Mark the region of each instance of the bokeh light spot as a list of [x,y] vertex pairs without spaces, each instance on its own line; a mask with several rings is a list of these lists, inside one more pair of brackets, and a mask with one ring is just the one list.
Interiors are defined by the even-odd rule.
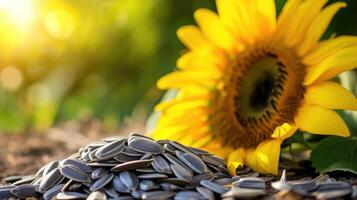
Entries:
[[0,73],[0,81],[3,88],[7,90],[14,91],[18,89],[21,85],[23,81],[23,77],[21,71],[17,68],[13,66],[10,66],[3,68]]

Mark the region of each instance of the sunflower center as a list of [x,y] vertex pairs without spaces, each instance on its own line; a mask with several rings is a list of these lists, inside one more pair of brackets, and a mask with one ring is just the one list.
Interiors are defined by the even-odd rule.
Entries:
[[270,101],[276,98],[273,93],[277,86],[278,82],[279,70],[278,72],[279,67],[276,62],[274,58],[267,56],[258,60],[249,67],[244,74],[244,76],[238,84],[237,88],[239,91],[240,95],[237,95],[235,100],[236,102],[236,107],[240,108],[241,115],[249,116],[253,117],[257,115],[262,114],[265,110],[270,108]]
[[300,60],[295,53],[288,49],[278,50],[269,50],[262,48],[254,48],[246,51],[239,55],[227,81],[224,89],[225,93],[218,95],[218,99],[214,103],[219,104],[217,112],[220,117],[216,117],[218,126],[214,128],[216,132],[224,141],[228,145],[235,147],[242,147],[246,148],[255,147],[261,142],[269,138],[276,127],[286,122],[293,122],[296,113],[302,102],[305,90],[302,84],[305,76],[305,66],[301,64]]

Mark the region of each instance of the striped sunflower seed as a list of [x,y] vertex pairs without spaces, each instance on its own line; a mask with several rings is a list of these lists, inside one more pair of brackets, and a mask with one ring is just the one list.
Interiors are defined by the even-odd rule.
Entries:
[[62,177],[62,175],[59,169],[57,168],[56,168],[43,177],[42,177],[39,188],[39,192],[43,193],[55,185]]
[[76,192],[61,192],[57,194],[56,199],[61,200],[68,200],[81,199],[85,199],[88,195],[84,193]]
[[141,180],[139,184],[139,188],[144,191],[148,191],[157,189],[161,186],[159,185],[153,181],[151,180]]
[[135,138],[131,140],[128,142],[128,146],[134,150],[143,153],[147,153],[158,154],[162,152],[163,152],[163,150],[161,146],[153,141],[148,139],[139,137],[135,137]]
[[123,139],[114,140],[107,144],[101,147],[96,151],[95,156],[100,159],[107,159],[113,157],[123,151],[124,147],[125,142],[126,144],[126,140],[125,138],[121,138]]
[[122,181],[120,177],[121,176],[115,176],[112,182],[113,189],[117,191],[117,192],[124,193],[130,193],[130,189],[126,187],[126,186]]
[[169,164],[162,156],[158,155],[156,155],[156,157],[155,155],[152,163],[152,168],[153,166],[154,170],[160,173],[168,174],[172,174],[172,172],[171,168]]
[[112,168],[111,171],[115,172],[119,172],[123,171],[139,169],[140,168],[144,168],[148,166],[152,161],[153,160],[137,160],[135,161],[130,161],[125,163],[119,164]]
[[190,191],[181,191],[179,192],[175,195],[174,200],[186,200],[190,199],[199,200],[205,200],[206,198],[199,193],[198,192]]
[[200,174],[205,173],[208,171],[207,167],[203,161],[197,156],[191,153],[182,153],[177,151],[176,153],[177,157],[191,169],[195,172]]
[[265,183],[262,179],[258,178],[242,178],[232,184],[236,187],[252,189],[262,189],[264,190],[266,188]]
[[60,171],[63,176],[69,179],[71,179],[78,182],[90,182],[90,177],[78,167],[74,165],[70,164],[66,164],[66,165],[61,166]]
[[107,200],[107,198],[106,194],[103,194],[105,193],[98,191],[94,191],[96,192],[91,192],[87,198],[86,200]]
[[114,174],[112,173],[110,174],[108,174],[102,177],[95,182],[89,189],[91,191],[97,191],[103,188],[107,185],[113,180],[114,176]]
[[175,196],[176,193],[171,191],[152,191],[150,192],[143,192],[141,196],[142,199],[144,200],[148,199],[152,200],[156,199],[154,200],[162,200],[169,199],[174,196]]
[[39,193],[35,190],[35,186],[31,185],[19,185],[21,186],[16,186],[16,187],[11,189],[11,193],[17,197],[25,199],[28,198],[36,198],[40,197],[40,193]]
[[207,199],[210,200],[214,200],[215,198],[214,193],[210,190],[204,187],[203,187],[197,186],[199,187],[196,187],[197,192],[199,193]]
[[221,194],[222,194],[228,191],[225,187],[222,186],[211,181],[205,180],[203,180],[199,183],[203,186],[207,188],[216,193]]
[[127,188],[133,191],[137,189],[139,184],[139,180],[137,176],[132,172],[126,171],[119,173],[120,178]]
[[56,197],[57,194],[60,193],[64,185],[65,184],[60,184],[58,185],[57,185],[53,187],[46,191],[43,195],[44,200],[51,200],[55,197]]

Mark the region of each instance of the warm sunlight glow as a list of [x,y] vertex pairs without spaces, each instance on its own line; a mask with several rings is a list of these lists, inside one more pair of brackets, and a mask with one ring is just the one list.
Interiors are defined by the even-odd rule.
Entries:
[[34,7],[33,0],[0,0],[0,12],[4,12],[10,19],[12,21],[17,25],[20,26],[24,26],[29,24],[32,20],[34,16],[35,11]]
[[46,29],[54,38],[63,40],[67,39],[72,36],[75,27],[74,24],[73,18],[71,14],[65,10],[54,10],[56,11],[52,11],[47,14],[44,20],[45,27]]
[[23,80],[23,78],[20,70],[17,68],[13,66],[8,66],[1,70],[0,75],[0,80],[1,86],[5,89],[13,91],[17,90],[20,87]]

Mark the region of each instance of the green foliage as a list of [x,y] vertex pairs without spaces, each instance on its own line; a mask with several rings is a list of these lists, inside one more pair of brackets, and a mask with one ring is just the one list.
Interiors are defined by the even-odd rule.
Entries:
[[344,138],[340,137],[328,137],[320,142],[313,150],[311,156],[312,165],[316,168],[318,172],[323,173],[338,170],[351,172],[357,174],[357,137]]

